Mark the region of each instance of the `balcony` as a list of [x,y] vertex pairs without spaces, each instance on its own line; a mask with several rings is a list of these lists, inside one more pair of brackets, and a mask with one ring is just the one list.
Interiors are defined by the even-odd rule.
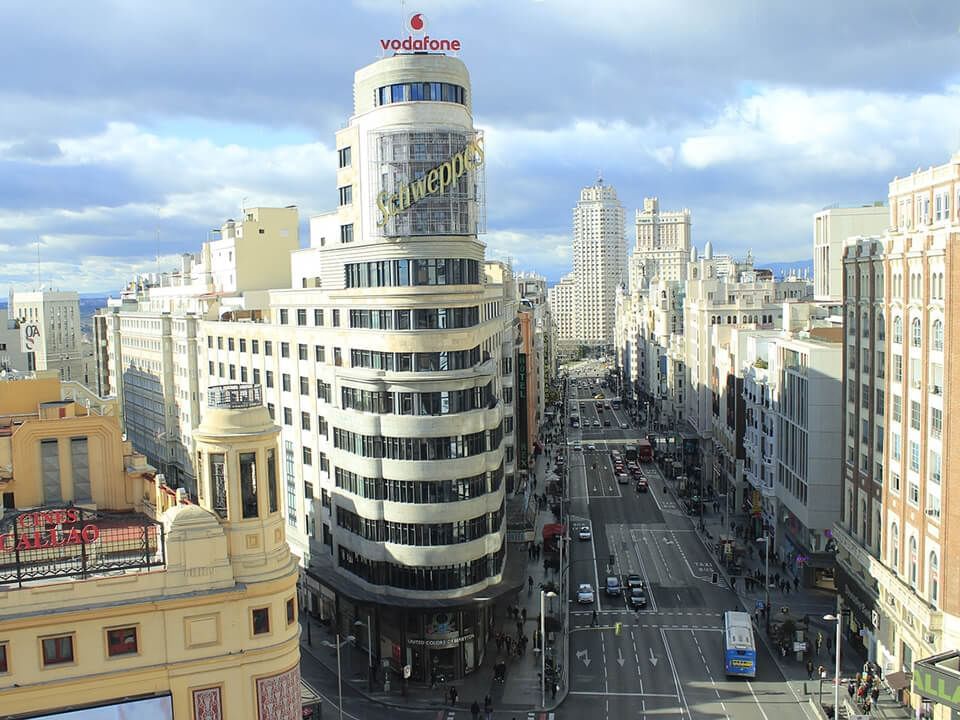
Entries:
[[207,392],[207,403],[209,408],[230,409],[243,409],[263,406],[261,385],[237,384],[211,386]]

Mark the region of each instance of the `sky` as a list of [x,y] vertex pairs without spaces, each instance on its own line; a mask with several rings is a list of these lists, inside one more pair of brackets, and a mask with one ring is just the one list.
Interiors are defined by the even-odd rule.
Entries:
[[213,229],[245,207],[298,205],[302,219],[336,207],[334,134],[351,116],[353,72],[380,57],[380,38],[405,38],[404,19],[423,11],[431,37],[461,39],[461,57],[471,73],[474,122],[485,134],[488,254],[555,280],[572,268],[572,210],[581,189],[602,174],[628,209],[627,246],[633,246],[632,214],[646,196],[658,196],[662,209],[691,209],[694,245],[742,256],[749,250],[761,261],[792,261],[812,257],[812,214],[826,205],[862,205],[887,198],[888,182],[922,167],[946,163],[960,148],[960,3],[937,0],[592,0],[588,3],[571,0],[288,0],[282,3],[247,0],[167,0],[161,4],[118,0],[50,0],[0,5],[4,41],[0,49],[0,291],[36,287],[38,272],[45,287],[114,293],[137,273],[171,269],[181,252],[195,252]]

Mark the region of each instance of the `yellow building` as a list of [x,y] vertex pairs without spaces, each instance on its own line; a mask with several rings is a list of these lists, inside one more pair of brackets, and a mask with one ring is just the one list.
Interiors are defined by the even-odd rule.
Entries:
[[35,717],[92,706],[118,705],[127,716],[148,718],[292,720],[301,716],[296,591],[297,566],[286,545],[277,478],[277,428],[262,405],[259,386],[211,387],[204,421],[196,431],[200,505],[186,504],[184,494],[171,491],[120,434],[116,417],[63,398],[59,380],[42,378],[0,381],[0,592],[0,712],[5,717]]

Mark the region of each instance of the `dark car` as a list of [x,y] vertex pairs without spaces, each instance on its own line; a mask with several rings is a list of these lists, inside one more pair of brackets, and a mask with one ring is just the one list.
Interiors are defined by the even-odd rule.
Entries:
[[648,492],[649,488],[647,480],[642,477],[636,480],[636,491],[644,493]]
[[644,589],[640,588],[635,588],[629,591],[628,600],[632,609],[639,609],[647,607],[647,598]]

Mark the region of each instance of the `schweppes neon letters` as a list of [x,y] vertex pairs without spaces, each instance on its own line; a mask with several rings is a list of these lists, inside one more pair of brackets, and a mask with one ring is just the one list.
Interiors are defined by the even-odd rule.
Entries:
[[469,170],[476,168],[483,163],[484,155],[481,137],[467,143],[465,149],[427,172],[421,177],[411,182],[404,183],[395,194],[384,191],[377,196],[377,205],[383,217],[377,223],[377,227],[383,227],[391,217],[404,211],[428,195],[443,194],[446,188],[453,186],[459,178]]

